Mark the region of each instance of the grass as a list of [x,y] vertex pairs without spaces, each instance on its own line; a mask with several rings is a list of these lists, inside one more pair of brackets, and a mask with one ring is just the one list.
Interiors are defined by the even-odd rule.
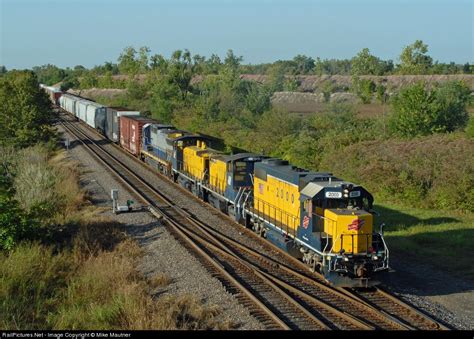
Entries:
[[384,230],[388,245],[392,253],[401,253],[422,262],[464,278],[474,279],[474,267],[471,256],[474,240],[474,213],[452,211],[430,210],[405,207],[395,204],[382,203],[374,207],[382,215],[376,218],[376,226],[383,222],[387,223]]
[[172,283],[169,277],[159,274],[149,280],[135,269],[142,256],[142,251],[136,242],[124,236],[120,226],[91,224],[87,226],[82,225],[71,240],[72,246],[58,250],[55,246],[26,242],[19,245],[10,254],[0,253],[0,329],[17,330],[21,329],[66,330],[93,329],[223,329],[233,328],[234,324],[226,320],[217,320],[220,310],[218,306],[206,306],[192,295],[165,295],[155,298],[152,294]]
[[49,153],[44,147],[38,146],[21,151],[17,159],[12,160],[15,166],[14,186],[17,199],[22,207],[33,212],[41,223],[41,229],[36,230],[35,242],[23,240],[10,251],[0,252],[0,329],[19,330],[57,330],[106,329],[126,330],[143,329],[226,329],[234,327],[233,323],[219,317],[220,309],[216,306],[206,306],[193,295],[161,295],[172,280],[162,273],[148,278],[136,269],[144,254],[138,244],[127,236],[124,228],[99,214],[100,210],[87,201],[87,197],[79,186],[77,164],[67,160],[64,152]]

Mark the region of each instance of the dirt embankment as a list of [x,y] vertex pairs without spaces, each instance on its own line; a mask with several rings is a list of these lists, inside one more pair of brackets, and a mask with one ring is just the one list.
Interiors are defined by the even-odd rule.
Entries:
[[[376,76],[361,76],[360,79],[369,79],[378,84],[382,83],[389,89],[395,91],[401,87],[421,81],[425,81],[429,84],[457,80],[464,81],[474,92],[474,75],[466,74],[455,74],[453,75],[398,75]],[[352,76],[336,75],[324,75],[320,76],[314,75],[299,75],[297,76],[286,76],[286,78],[295,80],[298,84],[298,91],[303,92],[319,92],[322,86],[330,81],[336,88],[350,88],[352,81]],[[242,74],[239,78],[247,80],[255,81],[259,83],[266,83],[269,79],[268,75],[246,74]],[[199,74],[192,79],[191,83],[195,84],[201,82],[205,78]],[[127,75],[117,75],[113,76],[113,80],[127,80]],[[146,75],[142,74],[135,77],[140,82],[146,81]]]
[[[455,75],[399,75],[377,76],[361,76],[360,79],[370,79],[376,84],[383,84],[390,90],[395,91],[401,87],[415,83],[419,81],[424,81],[430,84],[437,83],[435,82],[441,83],[454,80],[463,81],[474,91],[474,75],[466,74],[457,74]],[[308,75],[304,76],[287,76],[287,78],[296,80],[299,86],[297,91],[308,92],[319,92],[321,88],[325,83],[330,82],[336,87],[341,88],[348,88],[352,85],[352,80],[351,76],[335,75],[330,76],[328,75],[319,76],[313,75]],[[241,79],[252,80],[261,83],[268,81],[268,76],[262,75],[242,74]]]
[[[326,75],[321,76],[309,75],[305,76],[287,76],[287,78],[296,80],[298,87],[296,92],[275,92],[271,100],[273,105],[287,110],[291,112],[299,112],[304,113],[318,111],[324,108],[326,102],[345,102],[354,104],[358,103],[358,99],[356,95],[349,92],[352,82],[351,76],[334,75],[332,76]],[[394,93],[403,87],[420,81],[424,81],[428,84],[441,83],[454,80],[463,81],[470,87],[472,92],[474,92],[474,75],[464,74],[458,74],[456,75],[400,75],[378,76],[361,76],[362,79],[370,79],[376,84],[383,84],[387,89],[389,95]],[[92,88],[83,90],[68,90],[69,93],[92,99],[100,97],[112,98],[126,93],[127,89],[99,88]],[[265,75],[243,74],[239,78],[260,83],[264,83],[269,81],[269,77]],[[323,96],[322,89],[328,82],[332,83],[333,88],[333,92],[327,100]],[[192,84],[197,84],[205,78],[201,75],[196,75],[191,81]],[[135,77],[141,84],[145,82],[147,76],[144,73]],[[127,75],[114,75],[113,80],[127,80]]]
[[90,88],[92,89],[88,89],[78,90],[70,89],[66,92],[85,98],[88,98],[94,100],[94,98],[101,97],[106,97],[111,98],[115,97],[120,96],[126,93],[127,91],[128,90],[124,89],[102,88]]

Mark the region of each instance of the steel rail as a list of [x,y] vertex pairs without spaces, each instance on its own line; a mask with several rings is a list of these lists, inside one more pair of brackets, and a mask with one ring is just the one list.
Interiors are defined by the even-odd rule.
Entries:
[[415,329],[422,330],[450,330],[450,328],[405,302],[388,292],[381,287],[378,286],[371,289],[361,290],[351,290],[352,293],[374,307],[388,314],[409,326],[411,326]]
[[[84,132],[79,130],[75,125],[74,128],[86,138],[104,154],[122,167],[126,171],[128,176],[118,173],[120,179],[124,180],[129,188],[138,196],[142,195],[136,188],[137,184],[130,183],[130,177],[132,177],[139,181],[141,186],[147,186],[150,191],[161,200],[166,203],[166,207],[170,207],[187,219],[190,222],[199,227],[204,228],[205,226],[206,231],[213,230],[203,223],[195,218],[189,213],[176,206],[170,199],[144,181],[138,176],[120,160],[103,149],[87,136]],[[332,308],[332,313],[336,315],[339,314],[339,317],[344,318],[346,321],[351,322],[358,328],[370,329],[372,326],[367,325],[361,320],[349,315],[343,315],[341,311],[334,307],[328,305],[324,308],[328,310]],[[113,172],[117,174],[117,167],[113,167],[106,163],[106,166]],[[338,293],[325,285],[320,285],[324,288],[332,293]],[[142,201],[146,203],[155,204],[152,200],[142,199]],[[319,301],[316,298],[312,297],[312,303],[317,305]],[[290,273],[297,273],[287,267],[282,266]],[[306,277],[306,281],[320,284],[320,283],[312,281],[311,279]],[[253,251],[252,254],[262,256],[254,251]],[[208,237],[212,237],[211,233],[207,233]],[[163,206],[154,206],[158,208],[163,208]],[[284,282],[280,281],[280,284],[284,285]],[[237,243],[236,242],[237,246],[243,246]],[[246,251],[251,251],[248,247]],[[161,211],[165,214],[168,212]],[[86,146],[91,147],[87,143]],[[68,124],[72,124],[69,121]],[[400,329],[400,326],[396,328]],[[172,218],[168,215],[170,219]]]
[[[176,232],[181,235],[183,241],[191,248],[202,258],[206,260],[213,268],[221,274],[223,278],[227,280],[229,284],[239,291],[261,311],[260,317],[269,318],[276,326],[266,326],[270,328],[277,328],[286,330],[291,329],[284,321],[259,300],[245,287],[240,283],[210,256],[197,246],[190,238],[185,236],[179,229],[175,229]],[[80,133],[95,145],[99,149],[105,152],[81,131],[74,127],[66,126],[70,122],[63,123],[63,126],[81,142],[86,148],[92,154],[106,167],[114,173],[134,194],[144,202],[153,206],[150,210],[151,213],[156,216],[167,221],[172,220],[168,217],[164,218],[162,213],[157,212],[160,208],[155,202],[144,195],[128,180],[113,167],[95,151],[93,150],[91,146],[82,140],[76,133]],[[168,225],[173,225],[169,221]]]
[[[314,280],[317,274],[310,277],[306,274],[308,268],[304,265],[305,273],[300,270],[293,269],[264,255],[265,260],[271,261],[281,269],[300,278],[313,283],[319,281],[319,288],[325,288],[327,292],[336,293],[337,290],[340,296],[350,302],[357,302],[367,308],[372,312],[376,310],[382,315],[398,329],[413,329],[420,328],[416,324],[414,328],[407,319],[407,316],[401,316],[392,310],[387,310],[350,289],[330,287],[324,283],[324,279],[319,275],[320,281]],[[386,292],[384,292],[387,299],[392,297],[392,302],[399,305],[399,312],[409,310],[413,315],[408,318],[413,320],[424,318],[426,322],[431,322],[429,329],[450,329],[440,323]],[[189,213],[179,208],[179,213],[186,214],[189,221],[202,227],[204,227],[209,231],[222,237],[226,237],[228,241],[234,242],[235,246],[248,251],[254,251],[245,246],[209,227],[193,216]],[[124,151],[116,145],[112,143],[112,145],[148,170],[154,174],[169,180],[166,176],[156,171],[153,171],[141,161]],[[291,260],[296,263],[301,267],[303,264],[294,258],[289,256],[285,253],[281,252],[281,250],[265,241],[265,245],[269,245]],[[175,209],[177,208],[170,199],[166,197],[160,192],[153,188],[156,194],[160,196],[164,199]],[[208,207],[205,203],[198,200],[189,192],[183,188],[175,185],[182,191],[192,197],[203,206]],[[104,152],[130,170],[127,166],[99,146],[98,147]],[[241,229],[256,239],[262,240],[260,237],[246,229]],[[228,216],[223,214],[219,211],[217,211],[221,217],[223,217],[235,224],[235,221]],[[102,138],[104,137],[94,130],[88,128],[88,130],[93,132]],[[81,131],[84,136],[94,143],[90,138]],[[287,284],[280,280],[280,286]],[[132,191],[137,193],[132,187]]]
[[[149,186],[149,190],[153,192],[160,200],[165,200],[169,207],[171,207],[184,217],[195,224],[199,227],[206,225],[198,221],[187,212],[174,205],[171,200],[155,189],[144,182],[129,169],[126,165],[122,164],[120,160],[109,154],[99,146],[96,145],[102,152],[113,159],[129,172],[128,174],[134,177],[142,183],[140,184]],[[309,299],[311,303],[319,305],[328,312],[330,312],[336,316],[338,316],[348,322],[353,324],[355,328],[369,329],[373,328],[362,321],[350,315],[347,315],[340,311],[336,308],[332,307],[321,302],[315,298],[310,296],[306,294],[302,294],[302,290],[298,292],[302,295]],[[135,189],[136,185],[130,186],[129,180],[126,178],[124,178],[136,195],[141,194]],[[285,282],[280,280],[277,282],[281,285],[285,285]],[[117,168],[107,167],[116,173]],[[77,131],[87,138],[88,138],[82,131]],[[94,142],[90,138],[89,139],[93,144]],[[150,203],[150,201],[144,200],[145,202]],[[170,214],[165,211],[164,214]],[[314,318],[312,322],[316,322]],[[295,293],[296,289],[292,292]],[[276,287],[274,284],[274,290]],[[291,302],[295,302],[292,299]],[[120,176],[123,177],[123,174]],[[238,260],[242,260],[241,258]],[[290,299],[286,297],[288,300]]]

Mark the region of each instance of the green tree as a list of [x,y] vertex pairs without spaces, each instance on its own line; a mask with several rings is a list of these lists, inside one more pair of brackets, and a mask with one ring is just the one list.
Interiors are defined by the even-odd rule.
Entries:
[[297,80],[292,78],[287,78],[286,80],[285,78],[283,89],[285,91],[297,91],[299,86],[299,84]]
[[167,66],[168,68],[168,63],[166,59],[161,55],[157,54],[154,54],[150,59],[150,68],[153,70],[158,70],[163,73],[166,72]]
[[60,90],[64,92],[70,89],[71,88],[76,88],[80,87],[80,83],[76,76],[69,76],[63,80],[60,87]]
[[273,65],[267,70],[268,80],[268,85],[271,91],[273,92],[282,91],[284,90],[285,80],[285,71],[284,67],[280,64],[275,64],[277,65]]
[[466,107],[470,100],[470,90],[466,85],[460,82],[455,81],[446,83],[430,90],[426,90],[424,82],[420,82],[411,86],[402,89],[392,100],[392,109],[393,113],[390,122],[392,129],[398,134],[404,137],[411,137],[443,132],[451,132],[457,129],[465,127],[468,119],[468,115]]
[[433,59],[425,53],[429,52],[428,51],[428,45],[424,44],[422,40],[416,40],[414,43],[404,48],[400,56],[401,63],[399,66],[398,72],[401,74],[428,74],[433,63]]
[[80,88],[85,89],[98,87],[99,83],[98,77],[93,73],[94,72],[89,71],[88,72],[84,74],[84,76],[80,78],[79,83],[80,81]]
[[86,72],[87,72],[87,70],[84,66],[80,65],[76,65],[73,69],[73,72],[75,76],[80,76]]
[[363,75],[382,75],[384,71],[384,66],[381,60],[370,53],[370,50],[367,48],[363,48],[351,61],[351,74],[356,76]]
[[242,61],[243,61],[243,57],[241,56],[236,56],[231,48],[227,52],[226,57],[224,61],[224,65],[227,71],[232,73],[233,77],[234,76],[239,73],[239,67]]
[[363,79],[357,76],[353,76],[352,79],[352,91],[358,96],[362,103],[367,104],[371,102],[373,94],[376,88],[375,84],[372,80],[368,79]]
[[47,141],[53,134],[50,126],[54,118],[52,113],[50,100],[45,92],[40,87],[36,75],[30,71],[10,71],[7,75],[0,78],[0,121],[0,145],[11,145],[23,147],[34,144],[40,141]]
[[322,84],[321,89],[321,90],[324,96],[324,99],[326,103],[330,101],[331,94],[334,92],[335,88],[334,84],[330,81],[326,81]]
[[166,123],[170,123],[173,118],[173,113],[175,109],[179,106],[180,100],[180,90],[175,83],[169,81],[169,78],[163,77],[156,81],[151,90],[151,105],[152,117],[157,119],[161,122]]
[[174,83],[178,87],[180,91],[182,100],[186,100],[187,96],[191,89],[191,80],[194,73],[194,66],[192,63],[191,53],[187,50],[184,51],[178,50],[173,53],[168,67],[169,77],[170,81]]
[[376,87],[376,95],[377,99],[381,104],[385,104],[387,102],[388,96],[386,92],[386,87],[382,84],[378,84]]
[[118,59],[118,67],[121,74],[126,74],[131,75],[136,74],[139,72],[140,68],[140,64],[137,59],[136,57],[137,55],[137,51],[132,47],[130,46],[125,48],[121,54]]
[[222,67],[222,63],[220,58],[216,54],[212,54],[208,60],[206,62],[206,66],[205,74],[218,74],[221,67]]
[[293,62],[294,62],[296,67],[295,74],[308,74],[312,72],[314,68],[315,64],[315,60],[311,58],[304,55],[298,55],[293,58]]
[[136,61],[138,62],[139,72],[144,73],[149,69],[149,64],[148,66],[149,61],[149,57],[150,49],[149,47],[144,46],[139,49],[138,58]]
[[434,110],[436,119],[435,120],[434,132],[451,132],[465,127],[469,119],[469,115],[467,111],[467,107],[471,102],[472,98],[470,89],[466,84],[461,81],[452,81],[444,83],[433,90],[435,94],[435,105]]
[[251,112],[259,115],[268,110],[271,106],[270,100],[272,93],[270,86],[263,86],[259,85],[254,82],[247,81],[243,83],[247,86],[245,96],[245,100],[246,108]]
[[39,83],[50,85],[53,85],[63,80],[67,76],[67,72],[65,70],[61,69],[54,65],[48,64],[46,65],[33,67],[33,72],[35,72],[37,76]]

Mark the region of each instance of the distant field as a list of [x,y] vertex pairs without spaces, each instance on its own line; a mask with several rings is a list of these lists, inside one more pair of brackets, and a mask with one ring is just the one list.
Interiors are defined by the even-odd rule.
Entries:
[[[276,107],[281,108],[290,112],[299,114],[304,115],[313,113],[324,112],[328,105],[327,103],[306,103],[284,102],[280,102],[272,104]],[[354,109],[358,116],[366,118],[373,117],[378,117],[382,116],[383,112],[386,114],[390,113],[390,105],[385,105],[385,107],[379,103],[372,103],[370,104],[353,104]],[[474,113],[474,108],[472,110]]]
[[374,207],[382,215],[376,218],[376,230],[382,221],[386,223],[384,231],[389,248],[394,253],[401,251],[411,256],[420,262],[424,262],[455,275],[474,279],[474,267],[471,256],[474,240],[474,213],[467,213],[409,208],[387,203],[382,203]]
[[[324,111],[328,105],[327,103],[310,103],[288,102],[280,102],[272,104],[273,106],[286,110],[292,113],[303,115],[314,113],[319,113]],[[353,106],[355,111],[359,117],[365,118],[378,117],[382,117],[383,113],[388,114],[391,112],[391,107],[389,104],[385,105],[379,103],[375,103],[365,104],[358,103],[354,104],[348,104]],[[474,105],[472,105],[466,109],[470,115],[474,115]]]

